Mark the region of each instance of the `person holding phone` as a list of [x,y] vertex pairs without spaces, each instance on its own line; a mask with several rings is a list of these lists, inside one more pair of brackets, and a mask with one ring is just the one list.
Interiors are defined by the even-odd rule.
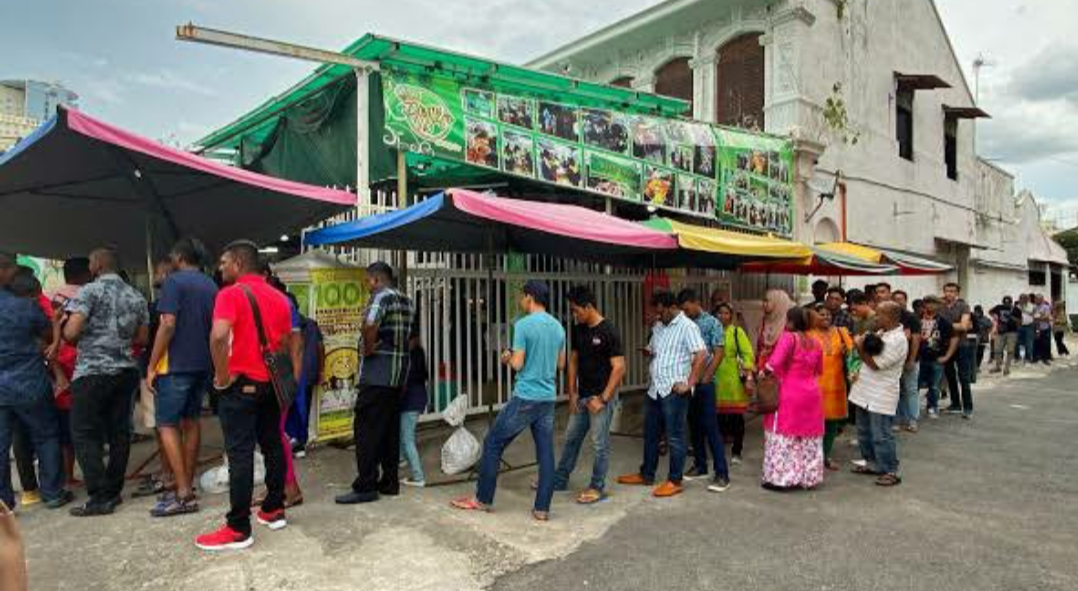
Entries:
[[659,455],[659,442],[664,426],[670,451],[668,479],[652,491],[655,497],[671,497],[683,492],[682,480],[686,453],[685,428],[689,400],[705,368],[707,348],[698,326],[683,313],[674,294],[664,291],[653,293],[651,303],[660,321],[654,326],[648,349],[651,355],[650,375],[651,381],[645,402],[645,441],[643,462],[639,473],[624,475],[618,478],[618,484],[649,486],[654,485]]
[[605,496],[604,490],[610,451],[610,429],[619,387],[625,374],[625,359],[620,333],[610,321],[602,316],[597,308],[595,294],[586,286],[576,286],[570,290],[567,297],[573,317],[576,322],[573,332],[567,379],[570,415],[565,444],[555,476],[555,490],[565,490],[576,463],[583,440],[590,432],[594,450],[594,461],[589,487],[580,493],[576,499],[579,504],[591,504],[601,501]]

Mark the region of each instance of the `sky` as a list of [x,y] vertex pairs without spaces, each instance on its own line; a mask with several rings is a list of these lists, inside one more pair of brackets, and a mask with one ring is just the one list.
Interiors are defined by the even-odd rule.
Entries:
[[[167,0],[0,0],[0,78],[29,78],[60,81],[80,95],[80,108],[113,123],[157,139],[186,145],[295,83],[313,68],[312,64],[175,41],[174,26],[187,22],[336,50],[369,31],[470,53],[518,64],[654,4],[657,0]],[[982,54],[991,64],[980,71],[981,106],[994,117],[978,124],[980,154],[1015,174],[1018,187],[1031,189],[1068,227],[1078,222],[1078,0],[936,0],[959,59],[972,83],[973,59]]]

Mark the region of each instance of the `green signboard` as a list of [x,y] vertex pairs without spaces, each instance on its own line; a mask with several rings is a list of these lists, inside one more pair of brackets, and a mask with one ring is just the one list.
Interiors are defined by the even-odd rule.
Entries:
[[526,178],[723,221],[730,225],[789,236],[792,230],[792,149],[783,139],[721,128],[698,122],[654,117],[552,101],[542,98],[512,95],[467,85],[449,77],[383,71],[385,114],[384,140],[388,145],[412,152],[476,166]]

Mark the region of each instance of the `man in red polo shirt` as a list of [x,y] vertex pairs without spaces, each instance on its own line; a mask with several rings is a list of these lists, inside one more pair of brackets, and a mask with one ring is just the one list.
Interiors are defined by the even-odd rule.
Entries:
[[230,508],[226,524],[218,530],[196,537],[196,545],[205,550],[241,549],[253,544],[250,520],[254,470],[253,461],[256,443],[265,457],[267,495],[256,515],[258,522],[273,530],[285,527],[284,494],[285,463],[283,446],[279,430],[281,412],[263,359],[256,325],[248,293],[253,295],[259,309],[269,346],[273,350],[287,350],[291,337],[291,307],[285,296],[267,283],[258,270],[258,251],[254,242],[238,241],[226,246],[219,267],[225,287],[216,296],[210,342],[214,371],[213,386],[220,394],[219,414],[229,465]]

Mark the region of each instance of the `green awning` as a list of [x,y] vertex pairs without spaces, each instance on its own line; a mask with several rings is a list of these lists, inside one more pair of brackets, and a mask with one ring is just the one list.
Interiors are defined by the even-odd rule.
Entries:
[[[437,72],[480,81],[498,91],[515,92],[553,99],[565,100],[569,98],[582,105],[670,117],[685,114],[690,104],[680,99],[590,82],[398,40],[367,34],[341,51],[358,59],[380,63],[384,67],[415,72]],[[293,87],[270,99],[232,123],[195,142],[203,151],[236,147],[244,136],[253,136],[260,141],[272,132],[277,115],[344,77],[353,75],[348,66],[327,64],[321,66]]]

